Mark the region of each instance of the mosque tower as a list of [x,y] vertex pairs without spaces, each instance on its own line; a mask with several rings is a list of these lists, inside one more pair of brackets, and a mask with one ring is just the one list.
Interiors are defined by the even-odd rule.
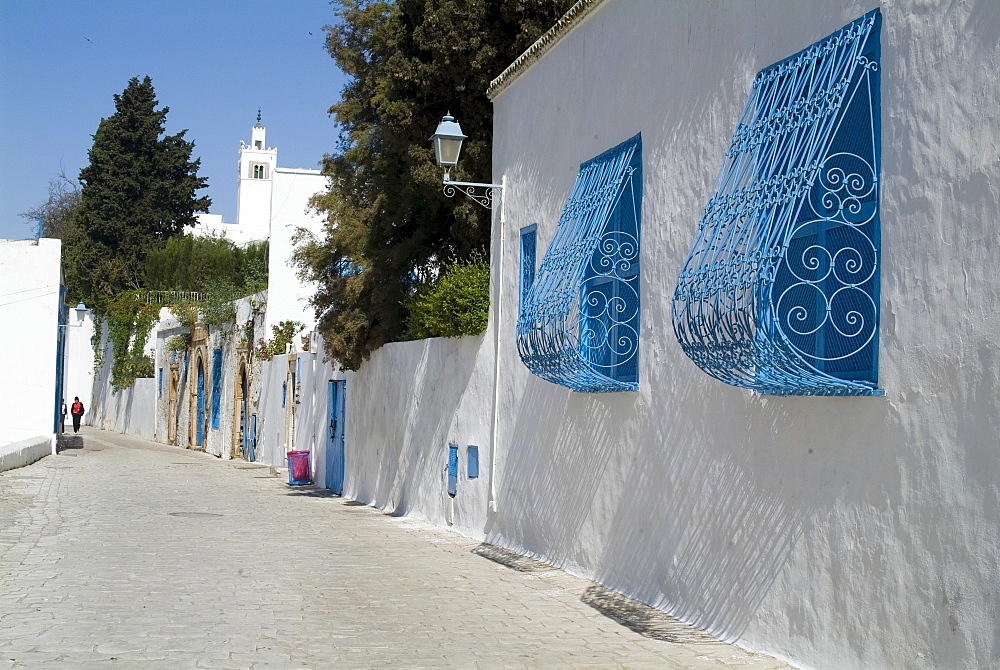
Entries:
[[268,148],[266,144],[266,129],[261,123],[261,115],[258,109],[257,123],[253,126],[249,145],[241,141],[239,156],[239,176],[236,220],[246,236],[246,240],[262,240],[269,238],[274,175],[276,167],[277,148]]

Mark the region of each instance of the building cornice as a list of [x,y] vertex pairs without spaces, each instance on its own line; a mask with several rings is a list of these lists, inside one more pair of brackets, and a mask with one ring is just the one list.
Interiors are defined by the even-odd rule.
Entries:
[[578,0],[555,25],[544,34],[512,63],[496,78],[491,82],[486,92],[488,97],[493,100],[519,76],[562,38],[569,31],[578,24],[589,14],[607,0]]

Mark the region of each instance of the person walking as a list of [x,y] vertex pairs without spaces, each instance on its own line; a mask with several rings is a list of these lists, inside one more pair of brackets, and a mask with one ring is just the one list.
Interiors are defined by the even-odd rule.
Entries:
[[82,417],[84,413],[85,409],[82,403],[80,402],[79,397],[74,397],[74,401],[71,406],[71,412],[73,421],[74,433],[78,433],[80,426]]

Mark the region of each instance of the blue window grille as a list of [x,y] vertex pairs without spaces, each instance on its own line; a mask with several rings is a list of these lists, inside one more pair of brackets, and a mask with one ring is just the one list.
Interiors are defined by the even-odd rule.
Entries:
[[519,305],[522,311],[526,302],[529,290],[534,283],[536,270],[536,247],[537,225],[533,224],[520,229],[520,301]]
[[479,447],[475,445],[469,445],[467,448],[467,475],[469,479],[475,479],[479,477]]
[[222,376],[222,349],[214,349],[213,354],[212,378],[211,415],[211,425],[213,430],[218,430],[220,426],[221,402]]
[[287,385],[288,387],[287,380],[282,382],[282,394],[281,407],[286,409],[287,391]]
[[158,368],[158,373],[157,392],[158,398],[162,398],[163,376],[163,367]]
[[641,139],[640,134],[582,164],[550,244],[524,299],[517,326],[517,341],[520,358],[534,375],[581,392],[633,391],[638,389],[638,367],[640,296],[638,283],[642,186]]
[[880,168],[880,12],[875,10],[828,37],[758,73],[677,284],[673,300],[674,331],[684,351],[704,372],[726,383],[772,395],[882,395],[877,386],[880,264],[879,180]]
[[447,490],[449,495],[453,497],[457,495],[458,467],[458,446],[454,445],[449,445],[449,452],[447,470]]

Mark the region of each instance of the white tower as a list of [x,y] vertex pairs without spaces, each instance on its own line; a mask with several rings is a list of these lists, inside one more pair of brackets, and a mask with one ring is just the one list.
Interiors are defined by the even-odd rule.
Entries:
[[245,240],[263,240],[269,238],[274,173],[276,168],[277,148],[267,148],[265,140],[266,129],[260,123],[261,117],[258,109],[257,123],[253,126],[249,145],[241,141],[239,157],[239,179],[237,209],[237,222],[246,235]]

